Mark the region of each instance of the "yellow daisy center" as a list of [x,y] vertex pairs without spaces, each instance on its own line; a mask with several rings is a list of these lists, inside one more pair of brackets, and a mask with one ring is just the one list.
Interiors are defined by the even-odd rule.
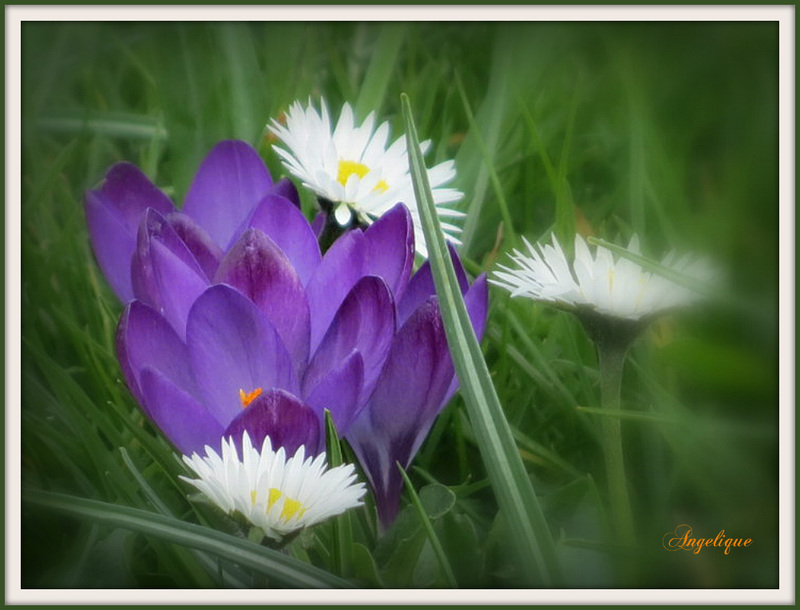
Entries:
[[[367,175],[371,170],[365,165],[358,162],[346,160],[340,160],[338,166],[337,180],[342,186],[346,186],[348,179],[354,174],[361,178]],[[384,193],[389,187],[385,180],[381,179],[375,186],[373,191]]]

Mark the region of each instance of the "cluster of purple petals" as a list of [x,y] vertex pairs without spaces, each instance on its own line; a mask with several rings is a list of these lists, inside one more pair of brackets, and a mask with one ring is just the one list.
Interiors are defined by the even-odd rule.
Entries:
[[[127,384],[145,412],[182,453],[202,452],[206,444],[218,449],[222,438],[240,439],[246,429],[256,445],[266,436],[291,453],[303,444],[311,454],[324,449],[323,412],[328,408],[340,433],[352,445],[372,486],[382,523],[388,526],[397,513],[402,485],[396,462],[408,467],[436,417],[457,388],[428,262],[413,274],[414,236],[410,214],[402,202],[365,230],[354,229],[341,236],[322,256],[315,232],[300,210],[296,191],[288,179],[275,183],[257,152],[244,142],[226,141],[217,145],[203,161],[180,211],[138,168],[124,162],[111,167],[101,187],[86,193],[85,206],[92,246],[105,276],[125,306],[117,332],[118,356]],[[470,286],[455,250],[450,251],[476,334],[481,337],[486,322],[488,293],[484,275]]]

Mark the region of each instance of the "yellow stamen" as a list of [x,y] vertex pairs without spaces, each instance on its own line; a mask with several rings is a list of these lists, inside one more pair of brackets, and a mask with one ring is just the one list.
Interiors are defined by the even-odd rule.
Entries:
[[610,292],[613,290],[614,270],[609,268],[608,273],[608,278],[609,290]]
[[251,502],[254,506],[256,503],[256,499],[257,495],[255,490],[251,490],[250,494],[251,500]]
[[287,521],[291,519],[296,515],[298,519],[302,517],[306,510],[299,501],[287,497],[284,504],[281,514],[281,517]]
[[261,387],[255,389],[249,393],[246,393],[243,389],[239,389],[239,397],[242,404],[242,408],[248,407],[254,400],[260,396],[263,391]]
[[268,501],[267,510],[271,509],[274,505],[280,498],[284,493],[276,488],[270,488],[268,494]]
[[363,178],[370,171],[368,167],[358,162],[343,160],[339,160],[337,180],[342,186],[346,186],[348,179],[352,174],[356,174],[359,178]]
[[[361,178],[367,175],[371,170],[365,165],[359,162],[344,160],[340,160],[338,166],[337,180],[342,186],[346,186],[349,177],[354,174]],[[374,186],[373,191],[381,193],[386,192],[390,186],[382,179]]]
[[[307,510],[300,501],[287,497],[285,497],[280,516],[283,520],[288,521],[294,518],[300,519],[304,515]],[[269,488],[268,495],[267,511],[273,508],[278,501],[284,496],[283,492],[276,488]],[[255,498],[255,492],[251,492],[251,496]]]

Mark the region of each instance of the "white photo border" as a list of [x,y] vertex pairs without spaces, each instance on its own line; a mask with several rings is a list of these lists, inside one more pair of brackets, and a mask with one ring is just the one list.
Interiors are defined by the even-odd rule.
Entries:
[[[795,252],[794,219],[795,120],[794,37],[795,9],[793,5],[746,6],[375,6],[5,6],[6,65],[5,242],[6,479],[6,604],[94,604],[103,603],[140,604],[348,604],[492,604],[710,604],[793,604],[795,587],[795,503],[794,324]],[[264,591],[200,590],[45,590],[21,588],[21,446],[21,301],[21,24],[28,21],[115,21],[119,20],[140,21],[299,21],[767,21],[779,23],[779,312],[780,327],[779,358],[780,400],[779,431],[779,516],[780,536],[778,589],[755,590],[557,589],[487,590],[353,590],[347,591],[271,590],[267,598]]]

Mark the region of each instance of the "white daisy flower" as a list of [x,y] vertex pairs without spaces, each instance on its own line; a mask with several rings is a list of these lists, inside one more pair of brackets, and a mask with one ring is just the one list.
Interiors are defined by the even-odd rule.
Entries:
[[195,453],[190,457],[183,455],[183,461],[198,475],[200,479],[181,478],[198,489],[224,511],[230,514],[239,512],[268,537],[278,541],[291,532],[318,523],[362,504],[361,499],[366,490],[363,483],[356,483],[355,467],[349,464],[327,469],[325,453],[306,459],[304,446],[300,447],[293,457],[287,459],[283,447],[274,452],[269,437],[265,438],[260,452],[252,444],[246,431],[242,439],[242,457],[238,456],[235,444],[231,438],[223,439],[221,457],[209,446],[205,447],[206,455],[202,457]]
[[[304,185],[332,203],[334,216],[339,225],[346,226],[354,216],[362,223],[369,225],[399,202],[405,203],[409,209],[414,223],[417,251],[427,258],[427,250],[409,168],[405,137],[401,136],[388,147],[389,125],[387,121],[375,128],[375,116],[372,112],[360,126],[356,126],[352,107],[346,103],[343,107],[337,124],[333,127],[324,99],[319,114],[309,101],[307,108],[295,101],[286,114],[285,126],[273,119],[268,128],[287,148],[274,147],[288,171],[301,180]],[[444,220],[464,217],[463,213],[445,206],[461,199],[463,194],[455,188],[442,187],[456,176],[454,161],[448,160],[427,170],[433,196],[446,238],[457,245],[461,242],[454,236],[462,230],[457,226]],[[430,148],[430,140],[420,143],[423,154]]]
[[[620,257],[616,259],[609,249],[597,246],[594,257],[581,236],[575,235],[575,260],[570,264],[554,234],[551,245],[532,246],[526,239],[527,253],[516,250],[510,256],[519,267],[498,266],[503,270],[495,272],[491,282],[510,291],[512,296],[522,296],[571,308],[586,309],[611,317],[635,321],[696,301],[701,295],[660,275],[649,272],[630,260]],[[679,260],[672,251],[660,264],[677,272],[696,279],[710,280],[710,271],[704,262],[685,256]],[[634,235],[627,248],[631,252],[639,254],[638,237]]]

